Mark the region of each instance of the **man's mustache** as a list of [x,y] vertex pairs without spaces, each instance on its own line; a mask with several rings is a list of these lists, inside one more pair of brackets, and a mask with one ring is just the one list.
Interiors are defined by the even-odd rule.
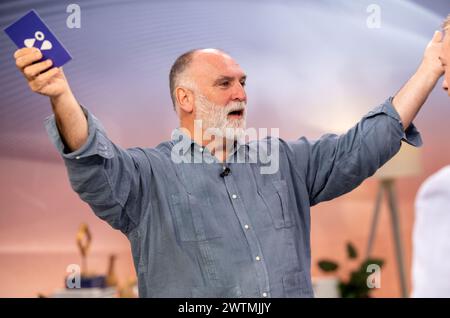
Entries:
[[246,107],[246,103],[244,102],[230,102],[229,104],[225,106],[225,113],[228,114],[232,112],[239,111],[245,111]]

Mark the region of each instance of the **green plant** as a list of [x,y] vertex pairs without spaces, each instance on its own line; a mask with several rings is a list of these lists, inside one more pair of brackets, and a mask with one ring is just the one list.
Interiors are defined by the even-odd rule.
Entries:
[[[369,298],[371,289],[368,285],[367,280],[372,273],[367,271],[368,266],[371,264],[376,264],[381,268],[385,262],[381,259],[373,258],[365,258],[358,268],[350,273],[348,280],[341,280],[339,283],[339,290],[342,298]],[[339,268],[339,264],[331,260],[325,260],[327,259],[318,261],[318,265],[321,270],[325,272],[337,272]],[[350,260],[356,260],[358,256],[357,250],[349,241],[346,246],[347,250],[347,258]]]

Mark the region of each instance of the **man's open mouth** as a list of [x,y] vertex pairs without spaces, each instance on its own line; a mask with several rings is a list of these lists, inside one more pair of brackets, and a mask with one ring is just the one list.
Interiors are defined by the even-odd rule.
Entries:
[[237,117],[242,117],[244,112],[243,108],[242,110],[236,110],[229,113],[228,112],[228,116]]

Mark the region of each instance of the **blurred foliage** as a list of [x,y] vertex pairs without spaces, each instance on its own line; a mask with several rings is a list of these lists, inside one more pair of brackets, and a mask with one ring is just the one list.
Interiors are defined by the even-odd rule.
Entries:
[[[368,277],[374,273],[367,271],[369,266],[370,265],[374,264],[382,268],[384,262],[382,259],[372,258],[365,258],[358,268],[350,273],[348,280],[341,280],[339,283],[339,289],[341,297],[346,298],[369,298],[371,289],[368,285]],[[335,272],[340,268],[339,263],[327,259],[318,261],[318,265],[321,270],[328,273]],[[349,241],[347,244],[347,258],[350,260],[354,260],[358,258],[358,253],[355,247]]]

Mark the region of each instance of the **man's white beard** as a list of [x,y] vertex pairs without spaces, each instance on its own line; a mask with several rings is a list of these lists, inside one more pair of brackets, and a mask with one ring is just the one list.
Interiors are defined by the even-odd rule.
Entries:
[[[202,121],[202,128],[208,133],[217,137],[224,137],[227,139],[238,139],[244,135],[244,131],[246,127],[246,102],[231,102],[225,106],[217,105],[211,102],[203,95],[197,94],[195,103],[196,111],[195,119]],[[229,113],[236,110],[243,110],[243,115],[241,119],[227,118]]]

